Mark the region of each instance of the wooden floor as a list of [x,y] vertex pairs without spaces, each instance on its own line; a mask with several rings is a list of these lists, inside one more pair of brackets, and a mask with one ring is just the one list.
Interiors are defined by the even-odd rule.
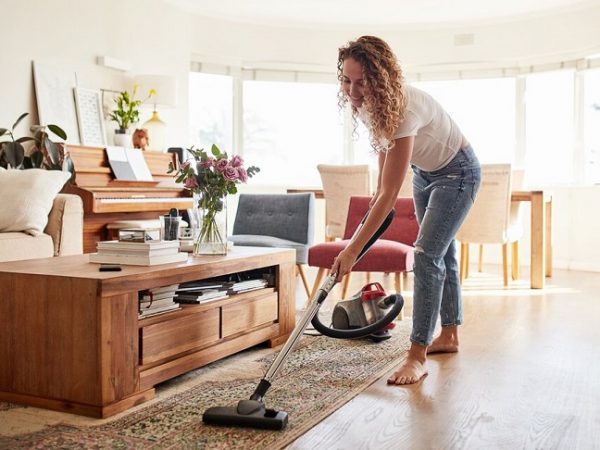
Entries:
[[[600,273],[556,271],[545,290],[528,290],[526,270],[522,275],[522,280],[503,290],[500,267],[486,268],[487,274],[476,274],[466,282],[463,292],[465,324],[460,328],[461,346],[459,354],[430,356],[429,375],[419,383],[409,387],[387,386],[384,377],[292,444],[287,449],[515,449],[519,448],[546,449],[600,449]],[[356,277],[351,286],[357,290],[365,283],[364,277]],[[404,293],[408,301],[406,313],[411,314],[410,283]],[[393,278],[381,277],[387,289],[392,290]],[[298,290],[299,301],[304,298]]]

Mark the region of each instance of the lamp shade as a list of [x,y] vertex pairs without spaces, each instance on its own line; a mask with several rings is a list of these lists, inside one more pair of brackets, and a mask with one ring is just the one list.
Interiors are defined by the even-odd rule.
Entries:
[[177,106],[177,80],[175,76],[159,75],[139,75],[134,78],[134,83],[138,85],[140,94],[145,95],[152,89],[154,89],[156,93],[153,97],[146,102],[145,104],[163,107],[171,107],[173,108]]

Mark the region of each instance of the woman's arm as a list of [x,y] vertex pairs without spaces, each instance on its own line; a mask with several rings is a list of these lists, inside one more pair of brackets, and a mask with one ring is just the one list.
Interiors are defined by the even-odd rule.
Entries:
[[379,194],[381,187],[381,181],[386,154],[385,152],[379,152],[378,157],[378,172],[376,189],[372,199],[371,200],[369,206],[372,207],[376,200]]
[[338,256],[333,263],[331,273],[337,273],[337,280],[340,281],[344,275],[350,271],[359,253],[382,223],[389,212],[394,206],[401,186],[409,166],[414,143],[414,136],[396,139],[394,146],[382,156],[380,155],[381,170],[378,176],[378,189],[375,200],[372,206],[368,217],[361,229],[350,243]]

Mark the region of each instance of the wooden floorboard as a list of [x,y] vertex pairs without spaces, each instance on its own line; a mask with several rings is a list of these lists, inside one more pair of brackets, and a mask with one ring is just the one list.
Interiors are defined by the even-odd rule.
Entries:
[[[422,382],[408,387],[386,386],[386,375],[293,443],[288,449],[503,449],[526,448],[591,449],[600,448],[600,273],[556,271],[544,290],[529,290],[527,270],[521,274],[522,279],[503,290],[500,267],[490,267],[482,274],[472,273],[464,288],[464,325],[460,327],[461,346],[459,354],[430,356],[429,374]],[[406,315],[412,312],[410,278],[405,293],[407,302]],[[374,279],[382,281],[389,293],[393,285],[393,276]],[[365,278],[358,276],[351,282],[352,292],[364,284]],[[334,290],[327,301],[337,296]],[[298,290],[299,302],[303,298]]]

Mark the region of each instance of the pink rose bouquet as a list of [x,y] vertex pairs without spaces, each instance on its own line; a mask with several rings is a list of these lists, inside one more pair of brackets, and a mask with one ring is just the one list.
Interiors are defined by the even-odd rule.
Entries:
[[203,149],[198,150],[188,149],[189,153],[193,156],[193,160],[186,161],[176,170],[171,162],[167,173],[175,173],[176,183],[183,183],[184,187],[194,193],[199,207],[203,213],[199,241],[208,239],[214,241],[225,242],[225,236],[222,236],[215,223],[215,215],[223,210],[225,197],[229,194],[237,194],[237,184],[245,182],[261,170],[254,165],[244,169],[244,160],[240,156],[236,155],[229,158],[226,152],[222,152],[216,145],[212,145],[210,155]]

